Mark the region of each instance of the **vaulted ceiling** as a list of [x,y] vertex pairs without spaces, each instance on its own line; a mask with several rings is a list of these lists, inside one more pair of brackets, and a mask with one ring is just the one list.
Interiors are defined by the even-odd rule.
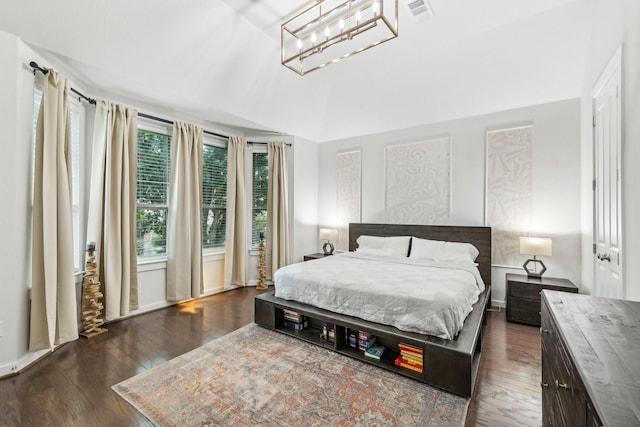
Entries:
[[175,118],[193,118],[201,122],[281,132],[320,142],[376,133],[576,97],[582,89],[593,16],[593,0],[430,0],[435,16],[417,21],[407,9],[408,0],[400,0],[399,37],[365,52],[302,77],[282,66],[279,57],[280,23],[314,1],[272,0],[121,0],[99,1],[75,0],[5,0],[0,3],[0,29],[16,35],[52,61],[73,71],[72,81],[95,95],[170,114]]

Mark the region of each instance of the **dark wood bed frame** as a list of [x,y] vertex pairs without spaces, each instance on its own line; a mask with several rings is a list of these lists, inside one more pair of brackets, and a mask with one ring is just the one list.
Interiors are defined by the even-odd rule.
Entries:
[[[305,304],[276,298],[272,293],[261,294],[255,298],[255,322],[260,325],[333,350],[337,352],[398,373],[465,397],[471,397],[475,385],[480,359],[484,327],[486,323],[486,309],[490,306],[491,262],[491,227],[372,224],[351,223],[349,227],[349,250],[353,252],[357,248],[356,240],[361,235],[384,236],[395,236],[404,235],[428,239],[472,243],[480,252],[476,261],[486,287],[466,319],[463,328],[455,339],[447,340],[427,335],[401,331],[394,327],[367,321],[358,318],[335,313]],[[380,361],[363,356],[363,352],[345,345],[344,336],[346,328],[364,330],[377,337],[377,342],[386,346],[387,350]],[[424,372],[420,373],[394,365],[393,361],[398,354],[397,347],[399,341],[422,348],[424,353]],[[285,309],[299,312],[309,320],[309,327],[303,330],[295,331],[284,326],[283,313]],[[325,325],[335,329],[335,340],[331,343],[321,338],[319,332]]]

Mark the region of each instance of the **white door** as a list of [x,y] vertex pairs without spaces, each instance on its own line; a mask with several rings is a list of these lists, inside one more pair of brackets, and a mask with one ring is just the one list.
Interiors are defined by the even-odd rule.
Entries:
[[616,53],[602,74],[594,88],[593,105],[594,178],[593,186],[594,192],[594,250],[593,259],[595,271],[594,295],[613,298],[624,298],[625,293],[623,277],[621,195],[621,186],[622,104],[621,67],[621,48]]

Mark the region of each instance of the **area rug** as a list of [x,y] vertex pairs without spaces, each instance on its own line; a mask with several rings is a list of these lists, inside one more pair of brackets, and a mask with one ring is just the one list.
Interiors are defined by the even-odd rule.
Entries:
[[251,324],[163,364],[113,386],[114,390],[157,426],[439,426],[460,426],[464,424],[469,400],[442,391],[405,377],[279,333]]

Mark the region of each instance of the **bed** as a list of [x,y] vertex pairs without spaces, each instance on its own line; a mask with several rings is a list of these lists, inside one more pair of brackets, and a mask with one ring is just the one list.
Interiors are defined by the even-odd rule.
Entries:
[[[485,311],[490,300],[491,268],[491,229],[487,227],[354,224],[349,227],[349,253],[285,267],[283,277],[277,278],[275,294],[262,294],[256,298],[256,323],[365,361],[464,396],[472,396],[481,352],[483,326],[486,322]],[[470,243],[479,251],[476,258],[477,268],[452,271],[422,260],[400,260],[400,264],[365,253],[361,256],[356,250],[359,236],[412,236],[419,239]],[[435,311],[444,312],[447,319],[404,313],[402,305],[415,305],[415,285],[404,288],[402,282],[416,280],[428,269],[445,272],[442,279],[446,285],[438,284],[442,291],[427,287],[419,287],[420,291],[428,295],[441,294],[447,304],[460,296],[465,302],[463,310],[455,303],[451,306],[439,302]],[[373,361],[345,345],[341,338],[350,329],[365,330],[376,336],[389,350],[386,358]],[[368,271],[381,280],[368,282],[366,288],[392,288],[392,294],[364,301],[353,286],[342,289],[333,283],[336,277],[347,283],[358,281],[359,269]],[[419,373],[393,365],[393,359],[397,354],[398,342],[423,348],[424,371]],[[292,331],[283,325],[284,310],[296,311],[310,320],[310,327],[302,331]],[[336,340],[330,343],[318,338],[318,331],[327,325],[335,328]],[[400,279],[391,285],[383,280],[386,276]],[[422,308],[418,305],[418,313],[427,313],[428,307]],[[326,271],[333,271],[334,278],[327,278]],[[407,269],[413,272],[407,276],[400,276]],[[380,310],[381,306],[391,307],[391,310]]]

